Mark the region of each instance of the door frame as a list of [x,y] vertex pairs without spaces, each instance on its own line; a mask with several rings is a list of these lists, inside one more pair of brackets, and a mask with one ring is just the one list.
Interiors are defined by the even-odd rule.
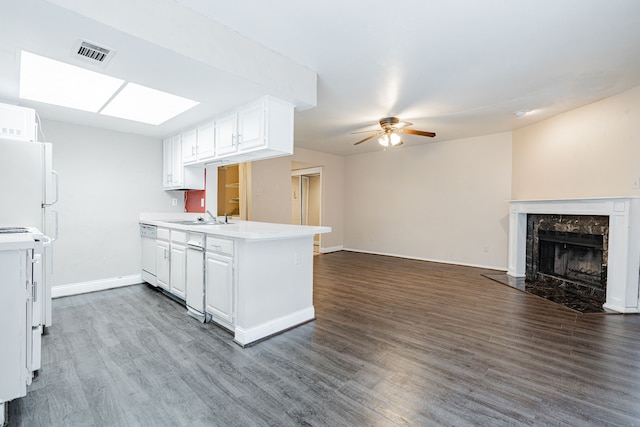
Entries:
[[[291,177],[299,176],[314,176],[319,175],[319,196],[318,205],[319,213],[318,217],[320,227],[323,223],[323,201],[324,197],[323,188],[323,167],[321,166],[316,167],[297,169],[291,171]],[[319,252],[322,253],[322,234],[318,234]]]

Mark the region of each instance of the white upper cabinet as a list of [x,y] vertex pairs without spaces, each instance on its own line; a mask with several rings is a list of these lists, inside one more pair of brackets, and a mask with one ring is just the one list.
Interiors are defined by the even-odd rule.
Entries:
[[171,150],[172,154],[172,161],[171,159],[172,167],[172,186],[178,188],[182,187],[184,182],[183,180],[184,176],[183,166],[182,159],[182,152],[181,135],[176,135],[172,137],[172,146]]
[[181,140],[182,148],[182,161],[185,163],[193,162],[197,161],[197,145],[198,141],[197,136],[197,129],[193,129],[182,133],[182,142]]
[[215,129],[214,122],[210,122],[195,128],[182,132],[182,160],[184,164],[192,164],[201,162],[213,158],[215,153]]
[[[293,154],[293,147],[294,105],[270,96],[266,96],[254,102],[238,109],[235,115],[236,119],[235,144],[227,150],[226,144],[222,144],[226,148],[222,150],[220,141],[216,138],[216,160],[221,160],[221,164],[228,164],[256,160]],[[216,128],[216,137],[219,133]],[[217,127],[219,121],[215,121]]]
[[163,188],[171,188],[172,184],[172,156],[172,142],[171,138],[167,138],[163,140]]
[[266,145],[265,136],[265,115],[266,103],[262,101],[242,109],[238,112],[238,132],[239,150],[244,151]]
[[213,121],[206,124],[202,125],[197,128],[197,153],[198,161],[208,160],[214,157],[215,153],[215,124]]
[[221,117],[215,120],[215,153],[216,157],[237,152],[238,147],[237,140],[237,113],[234,113],[227,116]]
[[163,141],[164,166],[163,185],[166,190],[181,189],[204,189],[203,166],[208,163],[222,165],[264,159],[293,154],[294,105],[270,96],[265,96],[230,113],[216,118],[196,128],[185,131]]
[[204,189],[204,168],[200,166],[191,167],[184,167],[183,154],[182,135],[176,135],[163,141],[163,188],[166,190],[178,190],[191,189],[200,190]]

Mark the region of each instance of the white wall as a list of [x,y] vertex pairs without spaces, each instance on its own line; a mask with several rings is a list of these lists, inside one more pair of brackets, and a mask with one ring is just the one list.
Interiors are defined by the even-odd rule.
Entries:
[[[54,293],[56,287],[94,281],[99,281],[140,274],[140,243],[138,217],[140,212],[182,211],[182,192],[167,193],[162,188],[162,142],[158,139],[121,133],[54,121],[43,121],[43,129],[48,141],[53,143],[53,160],[60,179],[60,201],[54,208],[59,211],[59,238],[54,247],[54,274],[53,279]],[[171,197],[178,197],[178,207],[171,207]]]
[[342,249],[343,241],[343,212],[344,194],[343,190],[344,174],[344,157],[295,147],[294,155],[259,161],[251,162],[251,215],[249,219],[256,221],[283,223],[291,223],[292,216],[291,201],[291,171],[293,166],[323,167],[322,202],[322,225],[332,227],[332,233],[322,234],[322,249],[337,250]]
[[301,148],[295,147],[294,156],[290,159],[292,167],[322,167],[322,188],[321,215],[322,225],[332,227],[332,233],[323,234],[321,238],[322,249],[331,250],[343,248],[344,224],[344,192],[345,170],[345,157],[334,155]]
[[388,151],[380,151],[347,157],[345,161],[344,192],[344,245],[347,249],[468,265],[475,265],[506,270],[508,237],[508,202],[511,192],[511,132],[485,136],[406,147]]
[[249,220],[266,222],[291,224],[291,203],[290,192],[291,188],[290,157],[286,156],[271,159],[251,162],[251,199]]
[[640,195],[640,188],[632,188],[640,179],[640,86],[620,94],[565,113],[513,132],[513,199],[577,198],[584,197]]

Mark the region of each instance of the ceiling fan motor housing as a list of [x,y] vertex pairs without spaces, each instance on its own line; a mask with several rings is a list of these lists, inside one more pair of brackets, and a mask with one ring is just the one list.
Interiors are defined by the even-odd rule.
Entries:
[[399,119],[396,117],[387,117],[379,120],[380,126],[384,129],[389,129],[393,127],[399,123]]

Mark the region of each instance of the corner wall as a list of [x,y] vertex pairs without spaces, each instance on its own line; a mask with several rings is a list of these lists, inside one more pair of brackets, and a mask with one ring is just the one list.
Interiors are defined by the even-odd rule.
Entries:
[[[162,141],[158,139],[110,131],[60,122],[44,120],[42,126],[48,142],[52,142],[54,168],[59,174],[59,201],[53,208],[59,212],[59,238],[54,244],[52,285],[54,294],[62,288],[73,288],[80,292],[83,287],[100,288],[102,283],[109,287],[133,280],[140,275],[140,241],[138,219],[140,212],[159,212],[182,211],[182,192],[168,193],[162,189]],[[178,198],[178,207],[171,207],[172,196]]]
[[640,86],[620,94],[559,115],[513,132],[513,154],[512,199],[583,198],[591,197],[640,195],[640,188],[634,188],[634,182],[640,181]]

